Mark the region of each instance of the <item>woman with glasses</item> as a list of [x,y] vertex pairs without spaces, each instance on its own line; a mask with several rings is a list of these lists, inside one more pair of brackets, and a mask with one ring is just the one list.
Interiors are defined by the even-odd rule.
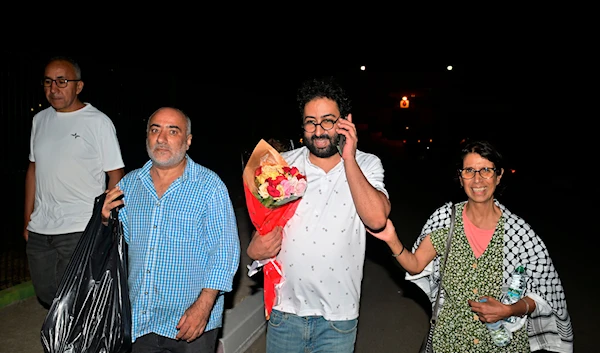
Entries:
[[[524,220],[510,211],[495,198],[495,193],[504,173],[501,154],[487,141],[468,142],[461,148],[457,173],[459,181],[468,199],[456,204],[448,203],[437,209],[425,224],[411,251],[407,251],[398,238],[393,223],[388,219],[386,228],[378,233],[367,230],[377,238],[385,241],[392,251],[392,255],[407,272],[406,279],[414,282],[428,295],[433,305],[437,299],[441,260],[445,255],[450,223],[451,208],[455,206],[456,214],[450,250],[442,278],[442,289],[439,302],[438,316],[433,335],[433,351],[437,353],[470,351],[485,352],[521,352],[540,351],[573,352],[573,334],[562,284],[544,243]],[[503,304],[500,300],[511,275],[518,266],[524,266],[527,280],[524,296],[513,304]],[[485,323],[493,323],[501,320],[509,331],[510,343],[500,348],[494,344]],[[511,324],[504,319],[516,317],[516,322]]]

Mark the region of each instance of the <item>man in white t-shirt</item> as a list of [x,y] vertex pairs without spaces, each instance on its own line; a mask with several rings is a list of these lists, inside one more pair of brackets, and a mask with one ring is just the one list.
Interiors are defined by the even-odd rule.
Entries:
[[[281,153],[287,163],[298,168],[306,177],[308,185],[295,213],[286,225],[262,236],[255,232],[247,251],[248,256],[256,261],[276,257],[282,266],[283,280],[276,290],[277,299],[269,318],[267,332],[267,353],[318,351],[329,352],[354,352],[365,254],[366,228],[377,230],[384,228],[391,208],[388,194],[384,186],[384,171],[381,161],[377,156],[357,150],[357,132],[350,113],[351,103],[343,89],[332,78],[308,80],[300,87],[297,98],[302,119],[304,147]],[[343,135],[346,143],[339,143]]]
[[59,284],[74,250],[91,217],[95,198],[109,188],[113,187],[124,176],[124,166],[114,124],[106,115],[88,103],[83,103],[78,97],[84,86],[79,65],[73,59],[65,57],[54,57],[46,65],[42,82],[45,95],[51,106],[34,115],[31,128],[29,162],[25,182],[24,237],[27,242],[26,249],[32,281],[38,299],[47,309],[52,304]]

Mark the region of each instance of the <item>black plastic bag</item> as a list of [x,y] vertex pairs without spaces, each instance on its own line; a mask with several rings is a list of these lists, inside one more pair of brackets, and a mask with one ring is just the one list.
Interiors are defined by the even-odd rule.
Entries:
[[129,352],[131,348],[131,310],[127,280],[128,271],[127,262],[127,250],[117,210],[113,210],[107,227],[102,225],[101,212],[106,195],[102,194],[95,199],[93,214],[77,246],[64,274],[53,302],[42,326],[41,339],[45,353],[77,353],[81,352],[92,353],[122,353]]

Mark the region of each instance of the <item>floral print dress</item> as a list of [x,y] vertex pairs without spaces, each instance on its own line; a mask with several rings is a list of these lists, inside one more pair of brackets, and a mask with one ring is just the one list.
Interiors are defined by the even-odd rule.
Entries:
[[[443,276],[442,285],[445,295],[444,304],[440,311],[433,338],[433,351],[437,353],[452,352],[531,352],[525,325],[513,334],[510,344],[504,347],[498,347],[492,341],[487,327],[470,308],[468,300],[477,300],[482,296],[490,296],[500,299],[503,282],[503,250],[504,220],[501,216],[490,242],[482,255],[476,258],[466,237],[462,218],[464,203],[457,205],[454,233],[452,240],[450,253]],[[437,253],[444,255],[449,228],[442,228],[431,233],[431,240]]]

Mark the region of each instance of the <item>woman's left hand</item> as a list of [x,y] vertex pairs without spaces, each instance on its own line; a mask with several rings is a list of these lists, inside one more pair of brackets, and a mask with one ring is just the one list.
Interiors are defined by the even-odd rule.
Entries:
[[499,301],[492,297],[484,296],[479,299],[484,301],[480,301],[468,300],[468,303],[471,308],[471,311],[477,314],[480,321],[486,323],[492,323],[506,318],[510,316],[510,311],[507,305],[503,304]]

